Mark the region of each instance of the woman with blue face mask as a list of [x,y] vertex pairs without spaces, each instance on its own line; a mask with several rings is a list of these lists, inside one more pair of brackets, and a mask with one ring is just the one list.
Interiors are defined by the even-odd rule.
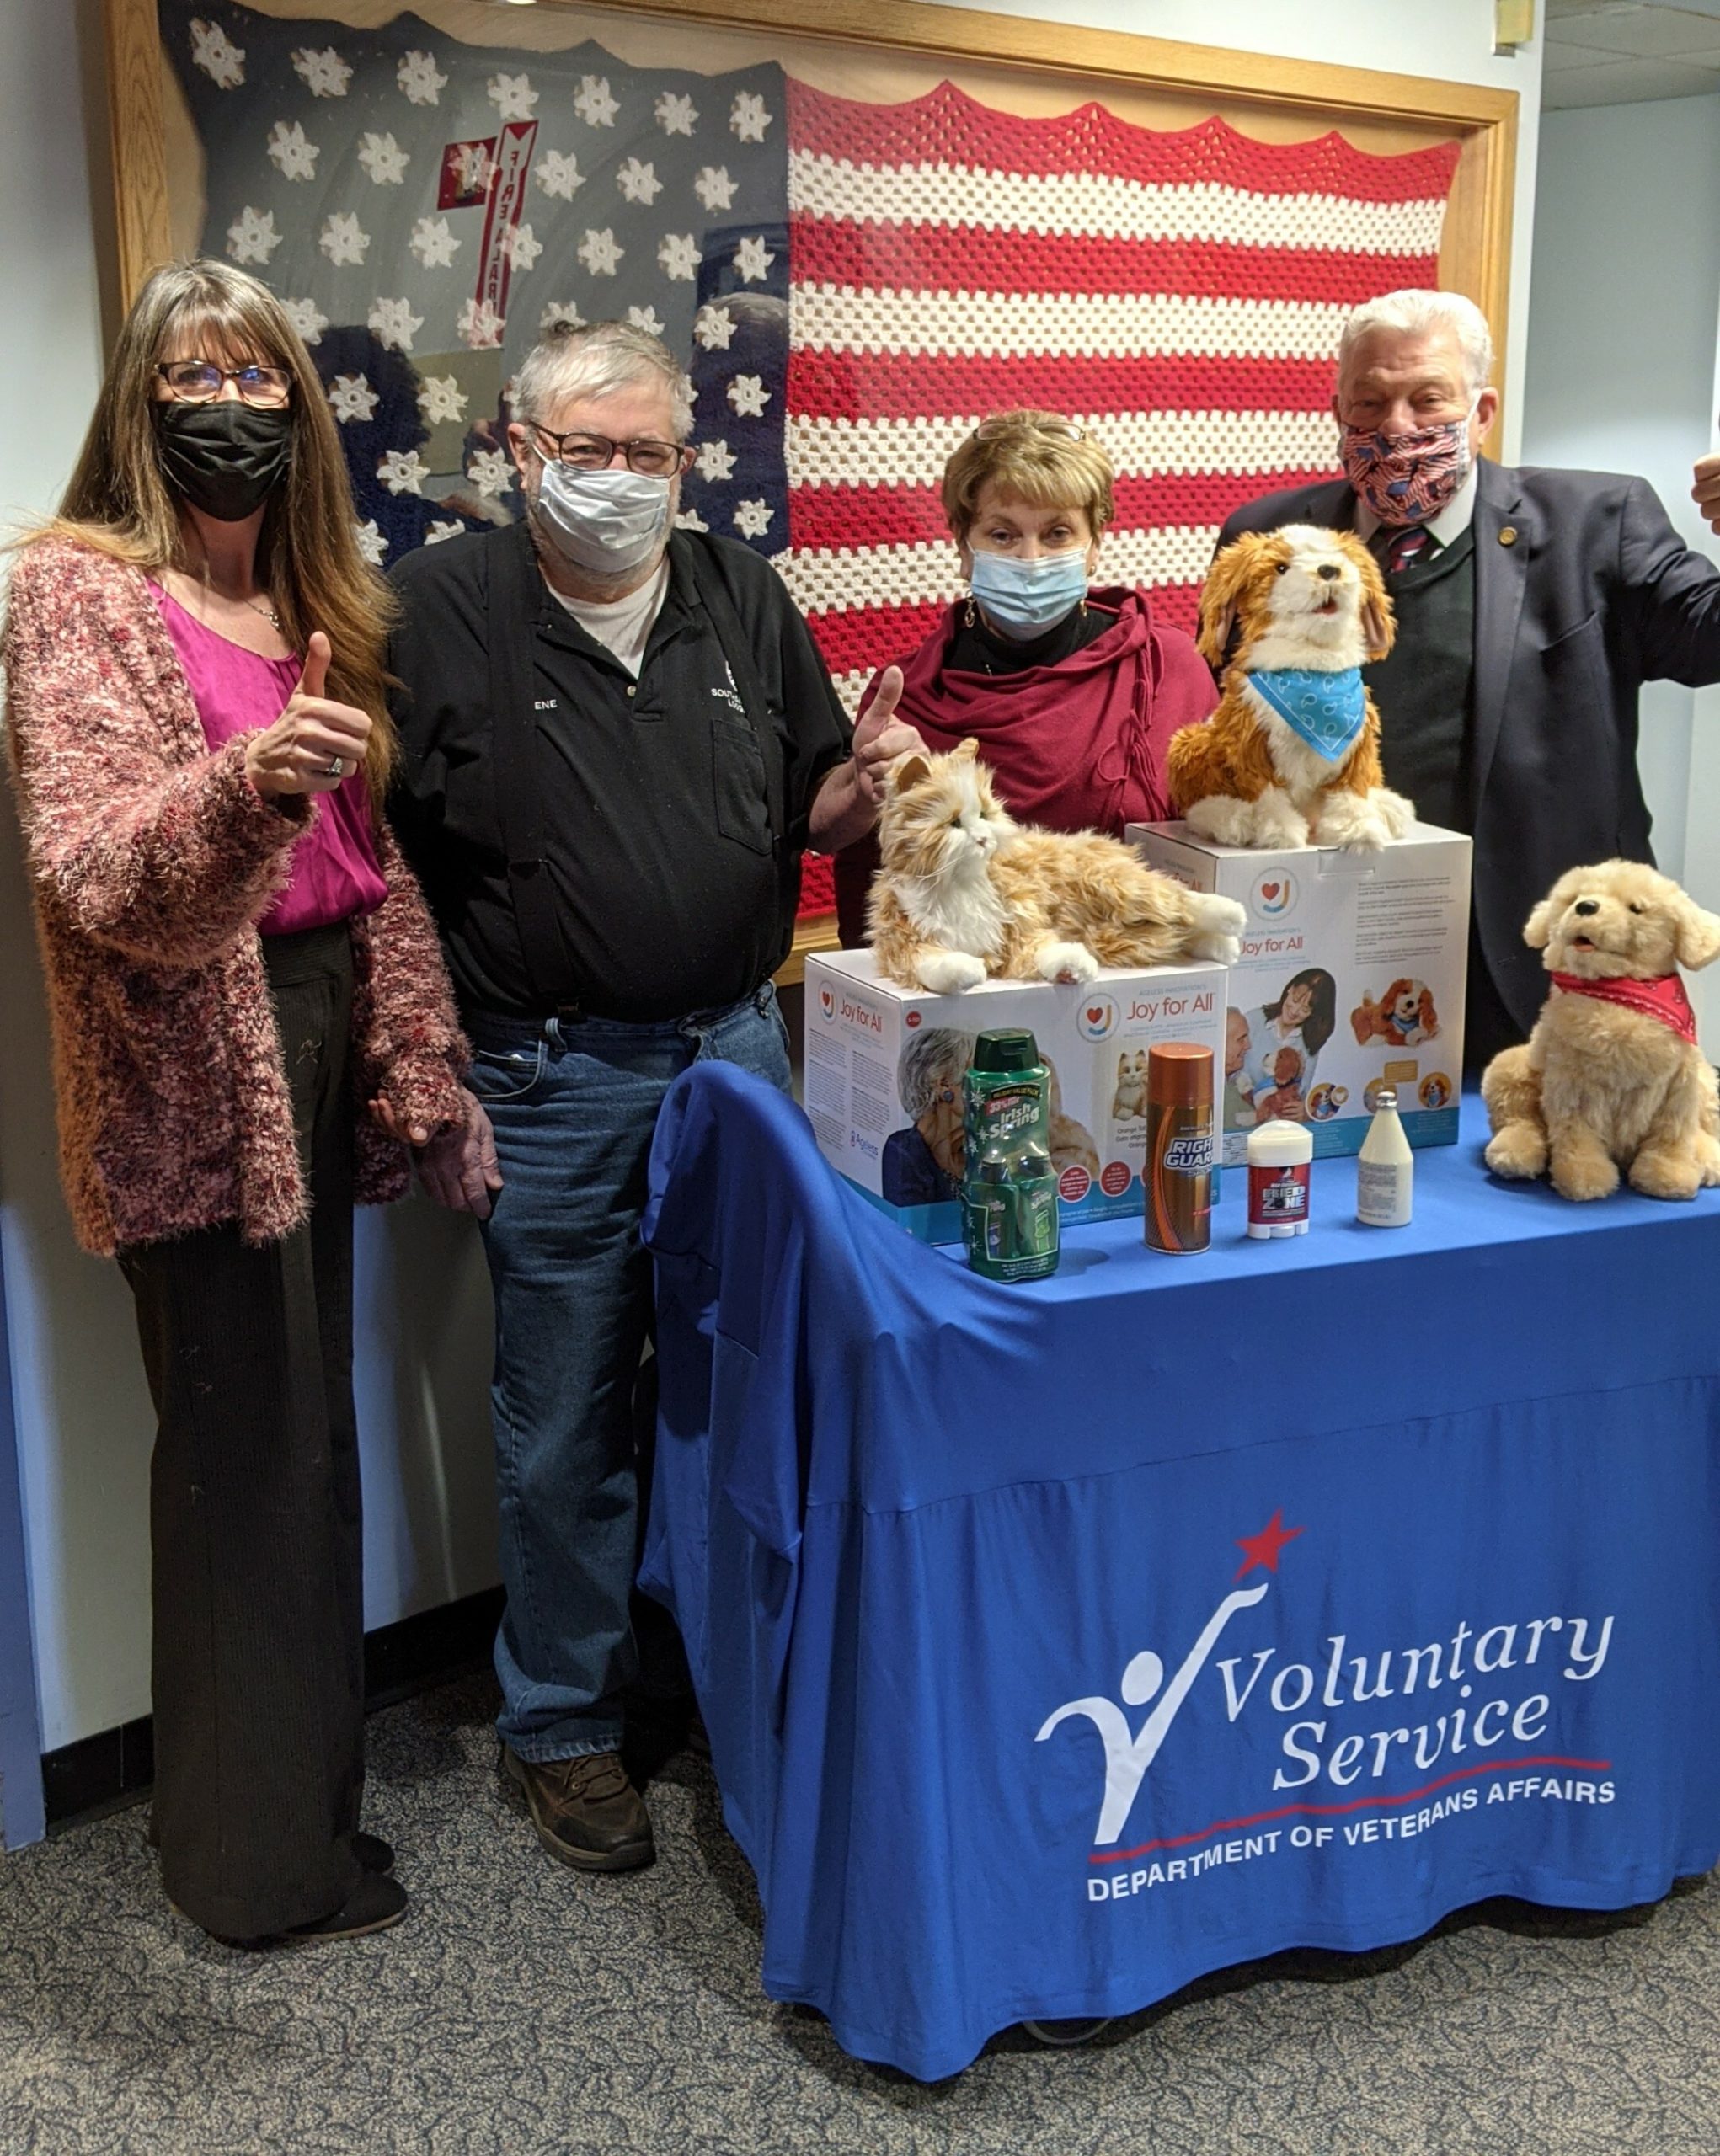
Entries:
[[[966,589],[916,652],[899,660],[905,684],[898,712],[934,750],[948,750],[973,738],[1013,815],[1055,830],[1098,830],[1119,837],[1127,824],[1172,814],[1164,781],[1165,748],[1175,730],[1207,718],[1216,702],[1211,678],[1188,635],[1156,622],[1145,590],[1094,582],[1103,534],[1114,513],[1115,474],[1105,449],[1080,424],[1050,413],[1018,409],[987,418],[950,456],[943,477],[942,499]],[[868,839],[837,857],[836,877],[842,942],[863,942],[866,894],[877,864],[875,841]],[[876,677],[860,703],[863,712],[879,686]]]

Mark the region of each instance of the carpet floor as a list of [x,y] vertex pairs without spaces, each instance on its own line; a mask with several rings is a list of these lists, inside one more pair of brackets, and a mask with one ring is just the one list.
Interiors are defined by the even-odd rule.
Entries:
[[847,2059],[818,2017],[773,2006],[759,1988],[760,1914],[750,1870],[723,1828],[708,1767],[682,1754],[651,1784],[660,1859],[645,1874],[597,1879],[552,1865],[501,1793],[494,1769],[491,1687],[476,1678],[426,1694],[371,1720],[366,1824],[393,1839],[415,1906],[404,1927],[368,1940],[248,1956],[218,1946],[168,1911],[137,1808],[77,1828],[0,1862],[0,2149],[13,2156],[752,2156],[761,2151],[904,2156],[1714,2156],[1720,2148],[1720,1892],[1703,1880],[1652,1908],[1603,1919],[1485,1904],[1414,1945],[1361,1957],[1295,1952],[1209,1980],[1071,2050],[1044,2050],[1020,2031],[1001,2036],[965,2074],[930,2089]]

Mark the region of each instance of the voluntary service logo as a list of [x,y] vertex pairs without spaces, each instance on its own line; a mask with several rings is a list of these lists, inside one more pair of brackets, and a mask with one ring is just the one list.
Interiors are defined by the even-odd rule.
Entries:
[[[1281,1554],[1306,1529],[1284,1526],[1281,1508],[1257,1534],[1237,1540],[1244,1561],[1167,1683],[1163,1658],[1147,1646],[1123,1668],[1117,1701],[1101,1694],[1068,1700],[1049,1715],[1035,1735],[1043,1744],[1066,1724],[1086,1721],[1099,1734],[1104,1770],[1086,1892],[1090,1902],[1108,1902],[1198,1877],[1215,1865],[1278,1855],[1283,1849],[1338,1849],[1411,1837],[1440,1822],[1492,1804],[1552,1799],[1578,1804],[1611,1804],[1610,1761],[1563,1757],[1546,1737],[1557,1689],[1594,1681],[1608,1660],[1615,1619],[1554,1614],[1477,1630],[1461,1620],[1449,1639],[1352,1654],[1346,1633],[1330,1634],[1306,1661],[1284,1661],[1273,1646],[1213,1659],[1232,1622],[1263,1603],[1276,1579]],[[1229,1726],[1253,1708],[1282,1717],[1278,1761],[1258,1812],[1160,1834],[1129,1849],[1118,1849],[1145,1782],[1189,1694],[1211,1664]],[[1351,1727],[1345,1709],[1370,1707],[1367,1728]],[[1274,1576],[1247,1587],[1237,1584],[1258,1569]],[[1126,1710],[1150,1707],[1137,1729]]]

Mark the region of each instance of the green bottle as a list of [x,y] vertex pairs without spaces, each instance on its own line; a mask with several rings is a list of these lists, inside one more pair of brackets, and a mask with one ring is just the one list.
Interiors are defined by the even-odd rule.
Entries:
[[1050,1072],[1039,1056],[1034,1036],[1024,1029],[979,1033],[964,1082],[964,1166],[962,1193],[965,1243],[972,1269],[988,1278],[1008,1283],[1044,1278],[1056,1271],[1060,1255],[1058,1178],[1050,1152]]

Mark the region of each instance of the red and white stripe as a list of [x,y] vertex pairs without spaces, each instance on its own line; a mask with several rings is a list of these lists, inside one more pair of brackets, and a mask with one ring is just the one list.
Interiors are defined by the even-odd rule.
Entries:
[[1196,595],[1220,525],[1231,509],[1263,493],[1333,472],[1333,363],[1343,319],[1359,302],[1397,286],[1434,285],[1456,147],[1378,158],[1334,136],[1295,145],[1254,143],[1219,120],[1163,135],[1129,125],[1096,104],[1052,119],[1023,120],[986,108],[947,84],[910,104],[868,106],[789,82],[788,91],[791,310],[786,458],[790,492],[789,546],[777,563],[813,626],[850,707],[873,670],[921,642],[961,587],[937,490],[946,457],[989,411],[1034,405],[1074,417],[1104,442],[1118,470],[1117,515],[1102,553],[1101,579],[1152,588],[1164,618],[1192,627]]

